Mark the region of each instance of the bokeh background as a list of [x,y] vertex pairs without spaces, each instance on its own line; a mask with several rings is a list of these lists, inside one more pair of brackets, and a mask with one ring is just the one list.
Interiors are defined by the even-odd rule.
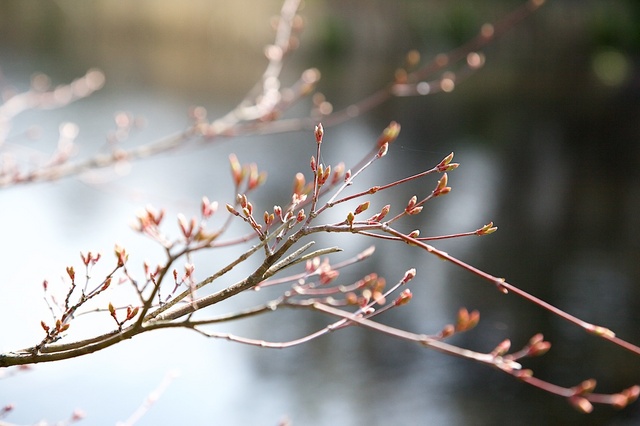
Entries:
[[[462,166],[450,175],[453,193],[432,203],[406,230],[421,227],[423,236],[468,231],[494,220],[500,231],[490,237],[448,241],[437,246],[586,320],[612,328],[620,337],[640,343],[640,7],[634,0],[584,1],[554,0],[484,50],[488,64],[449,94],[395,99],[350,122],[326,129],[323,160],[331,164],[357,161],[391,119],[402,123],[402,134],[387,157],[362,178],[363,188],[428,168],[453,150]],[[259,349],[175,331],[151,334],[86,357],[33,368],[0,381],[0,405],[16,404],[7,421],[21,425],[66,420],[76,408],[86,412],[85,424],[108,425],[127,419],[168,374],[179,374],[138,424],[240,424],[273,425],[286,418],[296,425],[479,425],[588,424],[631,425],[640,422],[638,404],[621,411],[599,406],[591,416],[579,415],[562,399],[528,387],[490,369],[354,327],[285,351]],[[95,66],[106,73],[105,89],[62,110],[28,112],[16,118],[4,150],[23,157],[53,150],[60,122],[78,123],[80,156],[104,149],[116,113],[125,110],[146,123],[125,142],[131,147],[181,130],[189,123],[188,107],[201,104],[213,118],[232,108],[263,72],[264,46],[272,41],[271,18],[279,12],[280,1],[59,1],[5,0],[0,3],[0,63],[2,88],[26,89],[34,72],[45,72],[54,84],[67,83]],[[239,138],[186,149],[136,163],[124,176],[107,170],[88,177],[3,189],[0,195],[0,351],[32,345],[41,338],[40,320],[50,318],[40,287],[45,278],[64,296],[64,267],[80,264],[79,251],[100,251],[108,258],[116,241],[128,248],[133,265],[162,257],[161,251],[128,228],[138,210],[149,203],[175,213],[195,214],[202,194],[223,203],[232,198],[227,158],[230,151],[270,172],[268,183],[253,203],[263,210],[285,202],[295,171],[305,171],[314,148],[311,135],[303,133]],[[453,341],[486,352],[506,337],[518,348],[539,331],[555,344],[546,356],[526,363],[541,377],[569,387],[593,376],[602,391],[613,392],[640,382],[640,360],[622,350],[598,340],[514,296],[504,296],[478,278],[405,247],[380,244],[373,261],[343,273],[344,283],[374,271],[395,282],[410,266],[418,269],[413,303],[384,317],[386,322],[420,332],[437,332],[463,306],[482,311],[479,328]],[[484,22],[495,21],[523,2],[308,0],[301,12],[306,22],[299,49],[287,64],[282,83],[293,82],[304,69],[315,66],[323,73],[319,88],[337,109],[365,96],[389,81],[409,50],[418,49],[424,61],[473,37]],[[269,317],[221,326],[219,330],[270,340],[288,340],[323,326],[328,319],[301,312],[283,311]],[[391,199],[402,206],[411,195],[430,192],[435,180],[404,187],[373,202],[377,206]],[[204,278],[240,250],[197,257],[196,272]],[[317,243],[345,247],[344,259],[372,243],[363,239],[330,237]],[[263,298],[255,294],[219,309],[223,313]],[[101,325],[87,320],[78,334],[91,333]],[[309,105],[304,103],[289,114],[303,117]],[[35,125],[39,129],[36,141],[24,136]]]

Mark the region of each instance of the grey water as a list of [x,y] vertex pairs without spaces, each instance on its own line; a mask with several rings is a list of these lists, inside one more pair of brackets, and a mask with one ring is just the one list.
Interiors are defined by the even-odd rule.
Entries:
[[[406,232],[420,227],[423,236],[471,231],[492,220],[499,228],[496,234],[433,243],[439,248],[592,323],[607,326],[632,343],[640,343],[640,272],[638,264],[640,234],[640,79],[637,50],[624,39],[610,46],[591,39],[588,25],[604,12],[576,5],[549,6],[486,49],[487,65],[449,94],[394,99],[357,119],[325,130],[323,162],[354,164],[392,119],[402,124],[402,132],[386,157],[361,176],[360,188],[386,183],[429,168],[453,151],[460,168],[448,174],[453,192],[428,204],[421,215],[406,224]],[[168,376],[173,380],[137,424],[277,424],[288,419],[294,425],[351,425],[636,424],[640,415],[636,404],[621,411],[599,406],[589,417],[577,413],[562,399],[528,387],[492,369],[354,327],[291,349],[272,350],[213,340],[182,331],[155,332],[78,359],[44,365],[0,380],[0,404],[16,405],[6,421],[18,424],[62,421],[78,408],[86,413],[86,424],[114,424],[127,419]],[[245,22],[239,31],[215,27],[222,18],[211,18],[201,45],[177,22],[164,40],[145,17],[153,15],[149,8],[133,11],[96,2],[79,11],[62,2],[38,24],[19,33],[5,18],[32,16],[28,11],[4,7],[0,53],[3,87],[27,88],[32,72],[46,72],[55,84],[69,82],[93,66],[105,70],[106,87],[88,98],[58,110],[26,112],[14,119],[6,149],[21,156],[52,149],[60,122],[77,123],[79,157],[104,149],[116,112],[125,111],[145,121],[124,143],[126,147],[151,141],[186,128],[190,106],[204,105],[210,117],[220,116],[236,104],[262,71],[261,46],[269,42],[269,32],[257,24],[278,11],[277,1],[250,15],[222,8],[232,22]],[[108,259],[116,242],[130,250],[132,268],[140,274],[142,261],[161,261],[163,251],[130,229],[136,212],[148,204],[167,208],[168,228],[175,236],[175,214],[196,215],[203,194],[223,204],[234,198],[226,159],[231,152],[269,172],[267,184],[254,200],[261,211],[286,202],[295,172],[307,172],[309,157],[316,152],[311,132],[298,132],[282,135],[254,136],[197,144],[136,163],[119,175],[111,170],[58,181],[0,190],[1,351],[33,345],[41,336],[40,320],[51,317],[42,294],[42,280],[47,279],[52,290],[64,295],[65,266],[80,265],[79,251],[100,251]],[[481,311],[481,325],[451,342],[486,353],[507,337],[517,349],[538,331],[554,344],[546,356],[524,362],[540,377],[568,387],[594,376],[603,392],[613,392],[640,382],[639,360],[512,295],[503,295],[477,277],[405,246],[379,243],[373,259],[343,272],[345,283],[374,271],[394,283],[408,268],[416,267],[412,302],[380,320],[420,333],[437,333],[463,306]],[[355,19],[360,10],[350,3],[309,2],[305,11],[309,35],[282,78],[289,82],[310,65],[324,73],[320,89],[337,109],[385,84],[407,50],[418,47],[427,58],[458,39],[425,39],[433,34],[414,23],[410,1],[393,11],[378,2],[366,9],[368,20]],[[216,330],[260,339],[289,340],[323,327],[332,319],[286,309],[262,318],[218,326]],[[436,179],[426,179],[372,198],[372,204],[402,206],[413,195],[427,195]],[[242,252],[238,249],[197,256],[196,273],[202,278]],[[374,243],[364,238],[318,237],[317,246],[341,245],[343,260]],[[257,292],[219,309],[227,313],[273,295]],[[107,321],[87,320],[73,332],[82,337],[109,326]],[[23,133],[37,124],[43,137],[32,142]],[[611,1],[609,15],[618,17],[626,3]],[[290,113],[302,117],[309,105],[303,102]],[[573,22],[571,37],[556,38],[568,28],[560,23]],[[621,59],[623,69],[601,70]],[[237,270],[228,278],[230,284],[244,272]],[[181,21],[174,19],[157,15],[161,23]],[[336,211],[328,220],[339,220],[344,211]],[[391,12],[394,24],[382,25]],[[91,12],[104,11],[104,22]]]

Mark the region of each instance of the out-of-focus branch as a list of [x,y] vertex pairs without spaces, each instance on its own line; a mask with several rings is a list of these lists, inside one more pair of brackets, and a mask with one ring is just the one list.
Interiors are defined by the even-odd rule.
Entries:
[[[281,115],[295,104],[297,100],[313,92],[320,78],[320,71],[312,68],[303,72],[299,80],[288,88],[284,88],[280,79],[280,74],[286,57],[295,46],[291,44],[291,36],[296,27],[296,16],[300,0],[286,0],[281,10],[274,43],[265,49],[268,63],[262,76],[256,85],[237,106],[224,116],[211,122],[206,122],[206,111],[200,107],[194,117],[194,123],[186,129],[153,142],[129,149],[118,148],[107,154],[98,154],[89,158],[72,161],[67,157],[61,162],[47,166],[36,167],[29,171],[20,170],[14,163],[0,164],[0,188],[14,185],[59,179],[70,176],[76,176],[93,169],[109,167],[120,162],[131,162],[177,149],[189,142],[199,138],[208,143],[215,139],[232,137],[240,135],[258,135],[306,130],[312,130],[319,120],[326,126],[332,126],[352,119],[374,108],[395,96],[419,96],[451,91],[458,84],[484,65],[484,58],[478,51],[516,25],[543,4],[545,0],[530,0],[496,23],[483,25],[481,30],[475,38],[451,52],[440,54],[426,64],[411,72],[398,73],[393,82],[359,101],[337,111],[325,114],[314,112],[303,118],[282,119]],[[49,94],[39,93],[35,90],[15,96],[0,107],[0,136],[8,131],[11,118],[21,112],[35,107],[44,108],[60,107],[71,101],[87,96],[102,86],[105,78],[100,71],[92,70],[85,77],[67,86],[62,86]],[[463,60],[463,65],[455,72],[443,72]]]

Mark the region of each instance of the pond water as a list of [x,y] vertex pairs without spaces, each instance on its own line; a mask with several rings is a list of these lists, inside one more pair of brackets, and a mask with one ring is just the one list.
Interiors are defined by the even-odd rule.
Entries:
[[[449,174],[452,193],[433,202],[405,230],[420,228],[423,236],[471,231],[492,220],[500,230],[489,237],[443,241],[435,246],[591,322],[609,327],[631,342],[640,343],[640,271],[638,264],[640,233],[640,88],[637,67],[620,86],[605,87],[592,79],[588,50],[569,58],[562,46],[546,49],[536,21],[489,50],[487,67],[450,94],[394,100],[358,119],[325,130],[323,162],[354,164],[392,119],[402,123],[402,133],[386,157],[361,178],[361,189],[428,169],[453,150],[462,167]],[[16,408],[7,421],[27,424],[65,419],[78,407],[87,413],[87,424],[112,424],[125,420],[166,377],[175,378],[138,424],[275,424],[287,418],[295,425],[351,425],[636,424],[640,418],[637,405],[620,412],[601,406],[589,418],[576,413],[562,399],[534,390],[493,370],[354,327],[288,350],[265,350],[178,331],[152,333],[78,359],[34,367],[0,382],[0,404],[13,403]],[[148,204],[167,207],[169,219],[179,213],[196,214],[201,195],[224,203],[233,198],[226,159],[231,152],[269,172],[268,184],[254,200],[260,211],[285,202],[295,172],[305,170],[315,149],[310,132],[248,137],[195,146],[138,162],[123,177],[105,170],[90,183],[76,179],[3,189],[0,195],[1,275],[0,318],[3,322],[0,343],[1,351],[32,345],[41,335],[39,321],[51,316],[42,298],[42,280],[47,278],[53,291],[65,293],[61,278],[68,264],[80,265],[79,251],[101,251],[108,259],[116,242],[130,250],[132,264],[162,259],[162,251],[130,230],[136,211]],[[595,376],[602,391],[611,392],[640,382],[638,359],[511,295],[504,296],[477,277],[404,246],[380,243],[372,260],[343,273],[344,282],[375,271],[394,283],[410,266],[418,269],[412,303],[387,315],[383,321],[418,332],[434,333],[453,320],[460,305],[482,313],[479,327],[452,342],[487,352],[508,337],[516,349],[539,331],[555,344],[546,356],[526,363],[541,377],[568,387]],[[78,124],[80,155],[99,150],[113,126],[113,114],[121,110],[144,117],[146,125],[130,137],[128,145],[151,141],[185,128],[191,105],[204,105],[212,117],[224,113],[239,98],[238,81],[217,98],[215,84],[200,92],[147,81],[143,75],[125,73],[136,64],[111,66],[97,58],[94,64],[106,70],[107,86],[93,96],[60,110],[31,112],[15,118],[11,135],[12,149],[40,150],[55,143],[58,124],[69,120]],[[377,61],[347,53],[333,61],[305,50],[292,67],[291,76],[319,56],[325,64],[323,92],[338,107],[376,87],[378,77],[389,70],[390,55]],[[279,340],[293,339],[326,325],[328,319],[296,311],[278,311],[271,316],[221,326],[215,329],[250,337]],[[24,87],[32,71],[58,72],[56,84],[76,78],[89,59],[61,67],[55,58],[29,55],[4,46],[0,56],[5,82]],[[413,194],[426,195],[436,182],[429,178],[371,201],[403,205]],[[238,249],[223,253],[207,253],[196,258],[197,276],[204,277],[242,252]],[[344,259],[371,245],[371,240],[330,236],[317,239],[317,246],[340,245],[346,252],[335,258]],[[226,305],[226,313],[267,296],[262,291]],[[43,129],[40,141],[25,141],[19,134],[35,123]],[[110,325],[96,319],[73,331],[81,336]],[[527,46],[526,58],[516,55],[518,42]],[[229,283],[242,276],[239,270],[231,274]],[[292,113],[303,115],[305,104]]]

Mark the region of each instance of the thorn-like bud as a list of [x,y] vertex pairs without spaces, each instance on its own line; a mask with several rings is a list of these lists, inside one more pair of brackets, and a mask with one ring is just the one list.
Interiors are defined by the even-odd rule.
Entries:
[[41,327],[42,327],[44,331],[48,333],[50,329],[50,327],[43,321],[41,321]]
[[377,143],[377,147],[380,148],[385,144],[391,143],[396,140],[400,132],[401,127],[396,121],[392,121],[383,131],[379,137]]
[[316,161],[315,156],[311,156],[310,163],[310,167],[313,172],[315,172],[317,169],[317,165]]

